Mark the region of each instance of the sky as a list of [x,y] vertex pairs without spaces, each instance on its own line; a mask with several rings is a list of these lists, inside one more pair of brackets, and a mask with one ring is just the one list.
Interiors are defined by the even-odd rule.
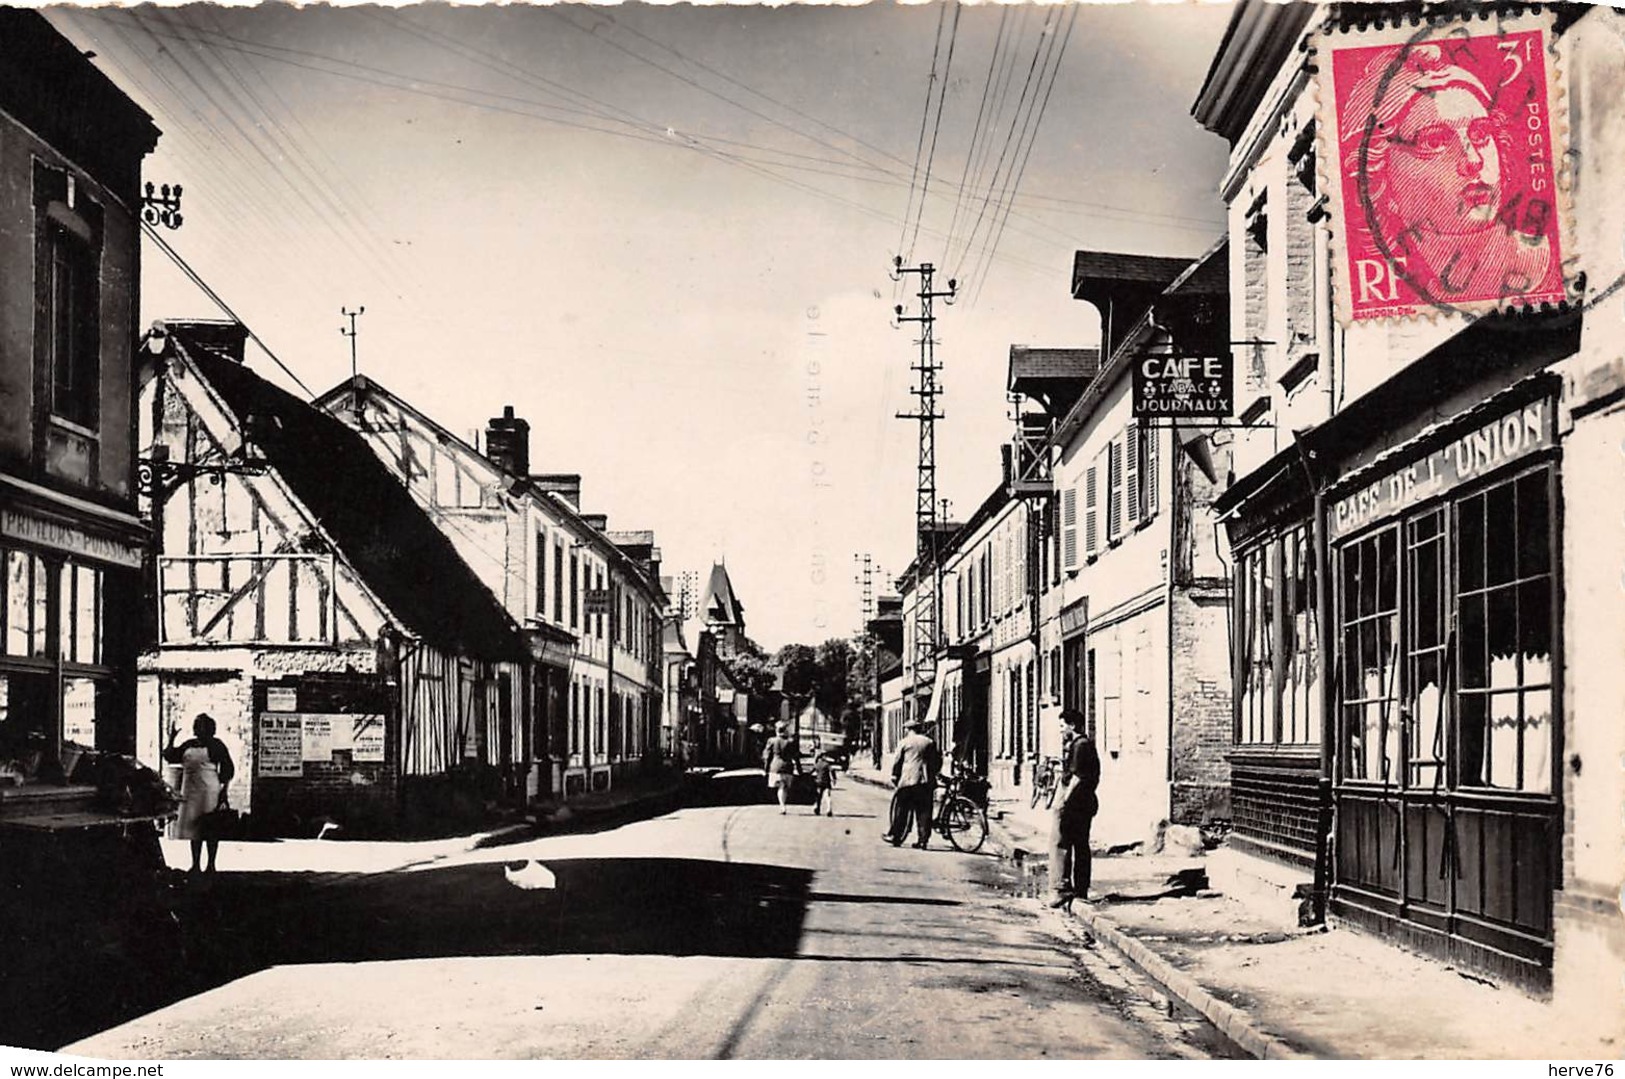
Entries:
[[[1219,182],[1227,149],[1188,114],[1230,14],[1227,4],[893,6],[527,6],[46,8],[52,22],[153,116],[163,133],[144,178],[183,186],[182,224],[163,238],[289,370],[251,345],[249,366],[294,392],[321,393],[351,375],[343,309],[357,310],[357,367],[466,438],[509,405],[530,422],[532,471],[581,473],[584,511],[607,514],[611,529],[653,529],[670,575],[726,562],[754,638],[768,648],[855,633],[860,621],[855,555],[869,553],[886,584],[912,559],[918,427],[894,414],[912,410],[917,324],[891,325],[894,303],[917,314],[916,286],[891,280],[894,255],[959,282],[954,305],[936,304],[943,419],[936,424],[939,493],[962,520],[994,489],[1010,424],[1004,377],[1011,344],[1077,348],[1098,343],[1099,314],[1068,294],[1076,249],[1197,256],[1223,232]],[[225,316],[151,239],[143,239],[142,319]]]

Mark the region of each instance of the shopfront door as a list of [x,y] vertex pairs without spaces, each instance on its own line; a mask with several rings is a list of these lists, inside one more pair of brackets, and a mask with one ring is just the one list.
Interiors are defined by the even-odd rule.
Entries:
[[1333,535],[1338,707],[1334,910],[1444,954],[1536,986],[1548,980],[1552,949],[1552,895],[1560,880],[1558,625],[1556,464],[1545,461],[1514,466],[1345,539]]

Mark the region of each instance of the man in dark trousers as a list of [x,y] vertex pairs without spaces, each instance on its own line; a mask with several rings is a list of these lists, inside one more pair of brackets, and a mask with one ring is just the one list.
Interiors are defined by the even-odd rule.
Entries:
[[1097,790],[1101,768],[1097,750],[1086,729],[1086,717],[1077,709],[1065,709],[1061,718],[1072,734],[1063,762],[1060,795],[1053,811],[1050,853],[1051,906],[1070,908],[1074,899],[1083,898],[1087,903],[1091,874],[1090,833],[1093,819],[1098,811]]
[[890,827],[883,837],[894,846],[899,846],[908,835],[911,815],[917,826],[916,849],[926,849],[929,843],[936,782],[941,769],[941,754],[934,740],[924,732],[929,724],[923,719],[917,718],[908,725],[910,733],[899,742],[892,766],[893,783],[896,788],[892,801]]

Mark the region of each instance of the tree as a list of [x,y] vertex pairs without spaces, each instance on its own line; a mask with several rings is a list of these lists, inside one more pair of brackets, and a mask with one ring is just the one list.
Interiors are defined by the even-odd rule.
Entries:
[[781,685],[784,693],[793,698],[803,699],[815,693],[820,680],[820,671],[815,652],[811,647],[801,644],[788,644],[781,648],[774,658],[774,665],[782,671]]

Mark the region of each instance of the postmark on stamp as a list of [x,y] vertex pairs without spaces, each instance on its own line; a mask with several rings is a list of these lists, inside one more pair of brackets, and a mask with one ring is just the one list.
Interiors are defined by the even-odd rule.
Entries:
[[1565,272],[1565,212],[1559,168],[1567,164],[1559,69],[1549,16],[1520,16],[1326,31],[1316,39],[1321,158],[1336,240],[1333,260],[1338,319],[1343,325],[1445,312],[1472,314],[1556,304],[1572,298]]

